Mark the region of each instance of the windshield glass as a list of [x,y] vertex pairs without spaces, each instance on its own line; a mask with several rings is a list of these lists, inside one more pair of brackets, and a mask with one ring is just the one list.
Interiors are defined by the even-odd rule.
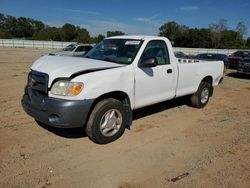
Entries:
[[69,45],[64,48],[63,47],[63,51],[73,51],[76,47],[76,45],[75,44],[71,44]]
[[142,41],[141,40],[121,39],[105,39],[97,45],[91,50],[89,52],[86,56],[88,58],[96,59],[101,60],[113,62],[121,64],[131,64],[133,61],[142,43]]

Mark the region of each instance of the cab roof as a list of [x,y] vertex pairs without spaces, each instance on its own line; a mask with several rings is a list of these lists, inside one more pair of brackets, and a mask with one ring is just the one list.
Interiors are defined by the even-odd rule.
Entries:
[[156,36],[144,35],[123,35],[119,36],[114,36],[106,38],[108,39],[127,39],[140,40],[144,40],[148,39],[148,40],[152,39],[150,40],[155,39],[165,39],[165,37]]

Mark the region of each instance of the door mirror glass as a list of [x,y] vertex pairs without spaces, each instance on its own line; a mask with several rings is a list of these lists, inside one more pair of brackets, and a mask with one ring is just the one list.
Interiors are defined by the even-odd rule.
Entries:
[[157,64],[157,59],[152,57],[148,57],[150,58],[146,58],[141,61],[139,65],[139,67],[153,67],[157,66],[158,62]]

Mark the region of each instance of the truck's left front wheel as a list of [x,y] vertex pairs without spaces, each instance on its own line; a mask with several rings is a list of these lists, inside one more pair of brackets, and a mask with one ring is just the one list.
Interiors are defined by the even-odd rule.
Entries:
[[88,137],[96,143],[101,144],[106,144],[111,142],[117,139],[124,133],[126,125],[125,122],[126,116],[126,112],[123,104],[118,100],[112,98],[108,98],[103,100],[96,104],[96,105],[91,113],[87,124],[86,131]]

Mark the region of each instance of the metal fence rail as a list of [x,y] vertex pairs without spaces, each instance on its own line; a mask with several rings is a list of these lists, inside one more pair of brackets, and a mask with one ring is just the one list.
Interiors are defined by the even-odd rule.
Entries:
[[11,39],[0,39],[0,47],[20,47],[27,48],[25,47],[36,48],[46,48],[57,49],[62,48],[68,45],[74,43],[72,42],[51,41],[47,41],[29,40]]
[[[0,39],[0,47],[18,47],[27,48],[25,47],[32,48],[44,48],[59,49],[71,44],[75,42],[71,42],[51,41],[45,41],[31,40],[11,39]],[[179,51],[183,52],[188,55],[196,55],[200,53],[220,53],[224,54],[229,55],[238,50],[239,49],[215,49],[195,48],[186,48],[176,47],[175,46],[174,51]]]
[[217,53],[217,54],[219,53],[229,55],[239,50],[240,49],[214,49],[198,48],[188,48],[174,47],[174,51],[180,51],[188,55],[196,55],[202,53]]

